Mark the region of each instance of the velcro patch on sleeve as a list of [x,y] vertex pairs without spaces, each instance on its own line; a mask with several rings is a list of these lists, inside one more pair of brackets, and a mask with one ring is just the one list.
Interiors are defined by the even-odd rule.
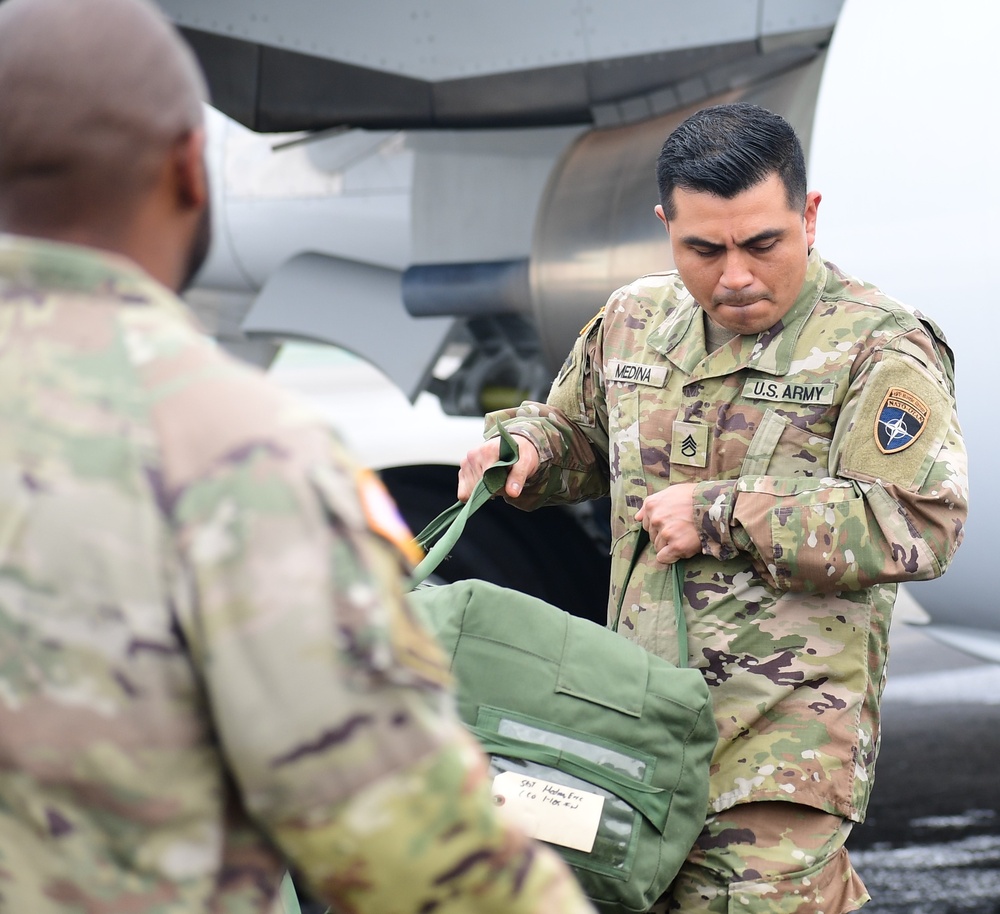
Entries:
[[367,524],[371,530],[396,546],[412,564],[418,563],[423,557],[423,551],[416,543],[411,532],[399,512],[395,503],[373,471],[366,468],[358,471],[357,480],[358,493]]
[[853,419],[853,426],[845,441],[841,469],[848,476],[857,475],[909,488],[922,481],[945,438],[951,421],[952,407],[950,396],[941,383],[912,358],[888,351],[867,380]]

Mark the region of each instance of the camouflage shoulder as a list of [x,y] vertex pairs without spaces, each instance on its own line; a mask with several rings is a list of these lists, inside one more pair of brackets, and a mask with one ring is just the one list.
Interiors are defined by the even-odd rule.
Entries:
[[606,313],[607,305],[604,305],[582,326],[578,333],[577,338],[567,354],[553,382],[553,387],[559,387],[576,367],[583,363],[582,352],[587,346],[591,338],[601,329]]
[[613,314],[620,314],[634,308],[662,311],[669,310],[675,305],[691,297],[679,274],[676,270],[644,274],[632,282],[619,288],[611,297],[606,308],[606,316],[610,319]]
[[607,305],[603,305],[591,319],[585,323],[578,333],[578,337],[586,337],[595,326],[603,319]]
[[314,466],[309,476],[332,525],[342,576],[357,578],[358,594],[374,587],[378,596],[371,606],[360,605],[348,598],[340,613],[340,625],[354,654],[368,671],[410,685],[444,686],[452,683],[446,660],[438,644],[424,627],[404,593],[411,569],[424,555],[383,483],[372,470],[357,463],[335,443],[331,446],[338,456],[331,463]]
[[634,295],[644,295],[661,293],[667,291],[682,295],[688,294],[686,288],[677,270],[651,272],[646,274],[618,290]]

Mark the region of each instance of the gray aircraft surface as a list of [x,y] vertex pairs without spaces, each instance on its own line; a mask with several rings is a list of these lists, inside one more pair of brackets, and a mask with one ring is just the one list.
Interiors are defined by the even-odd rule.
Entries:
[[[602,306],[611,290],[643,273],[671,268],[669,246],[655,216],[654,161],[664,138],[690,111],[708,104],[742,98],[781,112],[796,128],[809,151],[820,86],[845,0],[549,0],[488,4],[466,0],[379,0],[333,4],[288,0],[279,7],[264,0],[158,0],[194,47],[210,82],[209,151],[216,233],[211,255],[188,299],[222,343],[244,357],[269,366],[284,340],[310,340],[340,346],[377,367],[413,404],[433,397],[440,415],[406,428],[424,439],[413,460],[400,458],[399,436],[367,451],[413,526],[418,527],[454,499],[456,462],[477,437],[482,412],[529,397],[541,398],[581,326]],[[454,577],[473,574],[526,590],[595,618],[603,618],[603,529],[599,509],[546,510],[527,520],[499,505],[466,535],[450,568]],[[971,533],[946,577],[914,589],[930,633],[980,657],[1000,662],[1000,621],[985,539]],[[976,390],[959,388],[970,446],[985,450],[976,430]],[[999,495],[977,480],[973,523],[982,524]],[[341,377],[355,386],[367,370],[352,362]],[[396,419],[374,414],[367,424],[371,431]],[[927,309],[947,330],[949,314]]]

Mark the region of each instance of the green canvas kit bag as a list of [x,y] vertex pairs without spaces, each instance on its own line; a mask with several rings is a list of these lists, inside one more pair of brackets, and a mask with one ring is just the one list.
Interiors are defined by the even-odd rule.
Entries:
[[508,466],[516,460],[516,444],[506,434],[500,457],[465,505],[458,503],[434,520],[416,539],[429,553],[413,575],[412,604],[443,647],[456,680],[459,716],[490,757],[495,801],[539,839],[552,843],[570,865],[588,897],[602,912],[645,912],[668,887],[704,825],[707,812],[709,763],[718,738],[707,687],[699,670],[674,667],[612,631],[526,594],[474,579],[441,585],[421,585],[455,544],[468,516],[503,486]]

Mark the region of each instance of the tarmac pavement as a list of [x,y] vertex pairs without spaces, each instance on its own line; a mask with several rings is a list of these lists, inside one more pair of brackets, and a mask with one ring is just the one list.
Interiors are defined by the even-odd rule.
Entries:
[[852,860],[874,900],[864,907],[865,914],[1000,914],[1000,665],[980,662],[931,639],[916,626],[893,625],[888,683],[883,701],[883,738],[867,821],[854,829],[848,844]]

